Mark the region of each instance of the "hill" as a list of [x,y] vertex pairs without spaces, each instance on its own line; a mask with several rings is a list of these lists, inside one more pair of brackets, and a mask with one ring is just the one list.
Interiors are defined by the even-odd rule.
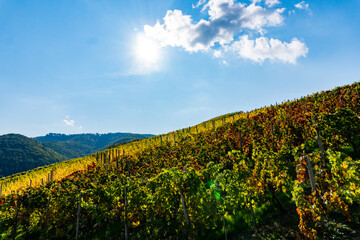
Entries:
[[[83,158],[76,159],[31,171],[21,176],[13,176],[0,180],[4,196],[0,198],[0,232],[3,239],[69,239],[74,239],[76,235],[81,239],[356,239],[360,234],[360,82],[319,93],[293,101],[287,101],[281,104],[251,111],[225,115],[192,127],[108,149]],[[36,187],[19,190],[16,194],[10,192],[26,185],[30,178]],[[44,184],[39,181],[51,172],[55,179]]]
[[17,173],[26,171],[42,166],[47,165],[65,160],[67,158],[52,150],[44,146],[33,139],[17,134],[8,134],[0,136],[0,177],[8,176]]
[[125,142],[129,142],[137,139],[141,139],[150,137],[155,136],[150,134],[117,133],[97,134],[75,134],[69,135],[54,133],[50,133],[45,136],[36,137],[35,139],[40,142],[47,147],[52,149],[62,155],[67,157],[67,159],[75,158],[85,156],[101,150],[104,150],[107,146],[120,144]]

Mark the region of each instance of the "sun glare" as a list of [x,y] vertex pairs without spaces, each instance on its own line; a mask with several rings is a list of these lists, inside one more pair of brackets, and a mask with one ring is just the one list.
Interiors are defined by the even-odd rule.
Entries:
[[137,57],[139,61],[145,64],[152,64],[157,63],[160,57],[160,48],[157,42],[143,35],[139,35],[136,42],[135,51]]

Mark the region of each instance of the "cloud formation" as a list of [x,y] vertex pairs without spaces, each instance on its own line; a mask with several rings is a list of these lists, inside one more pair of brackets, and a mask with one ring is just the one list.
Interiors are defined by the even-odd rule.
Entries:
[[261,37],[254,40],[250,40],[248,35],[241,36],[239,41],[233,42],[232,49],[236,52],[243,58],[253,60],[251,61],[262,63],[266,58],[273,62],[275,61],[286,62],[294,64],[296,63],[296,59],[302,56],[305,57],[308,51],[308,49],[304,43],[295,38],[289,43],[283,42],[277,39]]
[[63,122],[68,126],[72,126],[72,128],[75,124],[75,121],[73,120],[64,119]]
[[[168,10],[164,18],[162,23],[158,20],[154,26],[146,25],[144,27],[145,34],[159,42],[161,46],[181,47],[186,51],[191,52],[206,51],[214,51],[213,56],[219,58],[221,53],[229,49],[237,49],[239,56],[252,60],[256,62],[261,62],[267,59],[291,63],[296,63],[297,58],[301,56],[306,56],[307,50],[305,44],[297,40],[290,43],[282,42],[276,39],[268,39],[263,37],[267,32],[267,28],[281,26],[284,21],[283,13],[286,8],[272,8],[281,2],[278,0],[264,0],[264,7],[258,4],[263,0],[253,0],[251,4],[247,4],[230,0],[199,0],[193,8],[201,8],[201,12],[209,15],[208,19],[202,19],[197,22],[193,21],[192,16],[183,14],[181,10]],[[249,36],[245,32],[262,36],[254,40],[249,40]],[[266,49],[261,47],[261,43],[268,43]],[[296,44],[301,46],[296,51],[293,49]],[[244,40],[256,42],[252,45]],[[248,49],[244,49],[244,47],[254,46]]]
[[265,4],[269,7],[272,7],[281,3],[280,2],[279,0],[265,0]]
[[294,5],[296,8],[305,10],[309,10],[309,4],[304,1],[302,1]]

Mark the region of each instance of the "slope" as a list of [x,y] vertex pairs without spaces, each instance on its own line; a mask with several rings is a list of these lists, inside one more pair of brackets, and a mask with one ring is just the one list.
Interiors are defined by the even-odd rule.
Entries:
[[[7,196],[0,199],[1,204],[0,211],[1,215],[0,228],[4,239],[18,234],[19,239],[48,237],[56,239],[72,239],[79,228],[81,239],[136,239],[338,239],[352,239],[360,234],[360,163],[359,159],[360,133],[360,83],[319,93],[300,99],[246,113],[230,114],[187,129],[178,130],[168,134],[130,143],[97,153],[82,159],[72,160],[44,168],[42,172],[30,171],[25,178],[8,178],[1,181],[4,185],[12,182],[25,183],[30,177],[41,177],[53,171],[57,180],[35,188],[29,188],[16,194],[9,194],[9,186],[5,190]],[[81,206],[81,218],[77,218],[78,207]],[[14,225],[15,221],[20,223],[18,233]],[[59,172],[65,167],[69,167],[67,172]],[[16,212],[21,213],[21,217],[14,217]],[[75,219],[81,219],[78,226]]]
[[35,168],[41,166],[47,165],[65,160],[65,157],[57,153],[51,149],[44,146],[33,139],[17,134],[9,134],[0,136],[0,177],[7,176],[17,173],[27,171]]

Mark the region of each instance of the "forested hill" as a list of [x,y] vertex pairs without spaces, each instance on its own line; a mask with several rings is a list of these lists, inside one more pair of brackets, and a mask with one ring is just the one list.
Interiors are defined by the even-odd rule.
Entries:
[[47,165],[65,160],[66,157],[45,146],[33,139],[19,134],[8,134],[0,136],[0,177],[2,177],[29,170],[42,166]]
[[35,139],[40,142],[46,146],[63,155],[68,159],[85,156],[101,150],[104,150],[107,146],[120,144],[122,143],[129,142],[133,140],[147,138],[154,135],[148,134],[120,133],[94,134],[86,133],[88,134],[73,134],[69,135],[56,133],[50,133],[45,136],[36,137]]

